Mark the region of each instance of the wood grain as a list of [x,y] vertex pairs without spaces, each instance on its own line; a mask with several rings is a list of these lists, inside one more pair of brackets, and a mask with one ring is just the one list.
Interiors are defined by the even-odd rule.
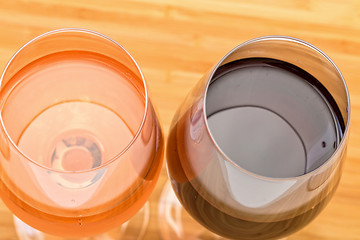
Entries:
[[[152,100],[158,111],[163,129],[166,138],[173,114],[183,98],[200,77],[227,52],[237,45],[251,38],[267,35],[287,35],[299,38],[314,44],[328,54],[340,68],[348,84],[351,97],[351,132],[347,158],[340,186],[331,202],[315,221],[299,232],[288,238],[289,240],[320,239],[336,240],[341,239],[360,239],[360,69],[360,1],[354,0],[225,0],[127,0],[123,1],[115,0],[21,0],[0,0],[0,68],[3,69],[13,53],[29,40],[40,34],[53,29],[68,27],[76,27],[92,29],[113,38],[125,47],[137,61],[142,69],[149,85]],[[162,188],[167,178],[164,164],[160,180],[150,202],[152,212],[150,224],[144,239],[161,239],[157,217],[157,206]],[[0,207],[0,240],[13,240],[17,239],[12,223],[12,215],[1,202]]]

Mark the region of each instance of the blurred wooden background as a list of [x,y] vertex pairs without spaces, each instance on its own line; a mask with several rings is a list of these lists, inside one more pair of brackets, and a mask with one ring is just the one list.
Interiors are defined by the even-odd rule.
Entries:
[[[252,38],[267,35],[288,35],[308,41],[321,49],[331,57],[341,70],[348,84],[352,101],[351,132],[346,163],[341,183],[334,198],[328,206],[315,221],[299,232],[288,238],[289,240],[320,239],[360,239],[360,1],[355,0],[169,0],[35,0],[0,0],[0,68],[2,72],[9,58],[27,41],[44,32],[58,28],[71,27],[87,28],[105,34],[122,44],[134,57],[142,69],[147,80],[153,103],[157,108],[166,138],[172,116],[186,94],[202,75],[226,53],[239,44]],[[161,239],[160,228],[157,216],[157,206],[163,186],[167,178],[164,164],[161,177],[156,189],[150,200],[151,212],[150,223],[144,239]],[[13,240],[17,239],[12,223],[11,212],[0,202],[0,240]]]

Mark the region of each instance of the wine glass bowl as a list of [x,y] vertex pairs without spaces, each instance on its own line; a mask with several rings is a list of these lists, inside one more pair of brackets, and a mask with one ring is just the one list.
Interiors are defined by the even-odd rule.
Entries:
[[291,37],[271,36],[251,40],[240,45],[231,51],[224,57],[202,78],[188,95],[175,114],[170,131],[167,148],[167,161],[168,171],[173,188],[180,202],[193,218],[207,228],[220,236],[235,239],[275,239],[284,237],[302,228],[317,216],[324,208],[333,195],[339,183],[346,151],[350,114],[349,96],[344,79],[335,64],[320,50],[308,43]]
[[43,232],[61,236],[79,237],[95,235],[111,229],[130,219],[145,203],[153,189],[160,173],[163,151],[163,138],[157,117],[148,95],[146,83],[139,67],[127,51],[110,38],[92,31],[80,29],[61,29],[46,33],[30,41],[15,54],[7,65],[1,78],[0,101],[1,112],[0,143],[1,147],[0,166],[0,197],[16,216],[29,225]]

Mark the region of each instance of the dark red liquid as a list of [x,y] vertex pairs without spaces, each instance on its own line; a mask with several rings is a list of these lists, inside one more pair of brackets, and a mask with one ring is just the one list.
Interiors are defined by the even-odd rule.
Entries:
[[[194,219],[213,232],[226,238],[250,240],[278,239],[300,230],[317,216],[330,200],[338,185],[341,173],[341,165],[335,165],[330,174],[323,178],[328,182],[315,190],[311,188],[312,178],[309,173],[309,179],[293,188],[291,194],[278,197],[291,196],[285,202],[283,211],[280,206],[278,214],[256,211],[251,208],[244,210],[246,206],[241,209],[234,208],[231,204],[232,200],[227,200],[227,194],[230,199],[233,195],[226,179],[218,169],[223,168],[222,162],[212,161],[214,148],[206,135],[194,144],[188,129],[195,125],[190,121],[194,117],[191,108],[180,116],[172,127],[168,138],[167,155],[168,167],[172,185],[177,196],[183,206]],[[344,129],[344,123],[339,109],[335,101],[323,85],[308,73],[291,64],[273,59],[254,58],[237,61],[222,66],[216,73],[214,78],[234,68],[244,68],[264,65],[283,69],[303,78],[305,84],[310,84],[325,98],[334,117],[332,120],[337,127],[340,140]],[[337,143],[332,144],[320,141],[320,148],[337,146]],[[291,202],[299,199],[304,199],[301,204],[291,208]],[[201,149],[202,154],[192,154],[190,144],[195,146],[192,150]],[[309,199],[303,196],[311,196]],[[264,188],[268,187],[264,183]],[[246,190],[242,191],[246,195]],[[219,197],[225,194],[223,198]]]

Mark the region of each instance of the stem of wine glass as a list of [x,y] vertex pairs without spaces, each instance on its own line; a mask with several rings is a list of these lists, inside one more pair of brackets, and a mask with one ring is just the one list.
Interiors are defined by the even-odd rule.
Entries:
[[159,203],[158,202],[159,210],[158,208],[159,223],[161,234],[162,239],[167,240],[198,240],[205,239],[210,240],[214,239],[219,240],[226,239],[213,233],[201,225],[190,216],[182,206],[178,200],[171,186],[170,181],[168,181],[165,185],[162,192]]
[[[81,238],[65,238],[47,234],[37,230],[22,221],[14,215],[13,217],[16,230],[19,240],[81,240],[112,240],[131,239],[138,240],[143,239],[149,222],[150,216],[150,210],[149,203],[146,203],[142,209],[133,217],[128,221],[124,223],[120,226],[102,234],[96,236]],[[136,231],[128,231],[132,228],[136,229]]]

